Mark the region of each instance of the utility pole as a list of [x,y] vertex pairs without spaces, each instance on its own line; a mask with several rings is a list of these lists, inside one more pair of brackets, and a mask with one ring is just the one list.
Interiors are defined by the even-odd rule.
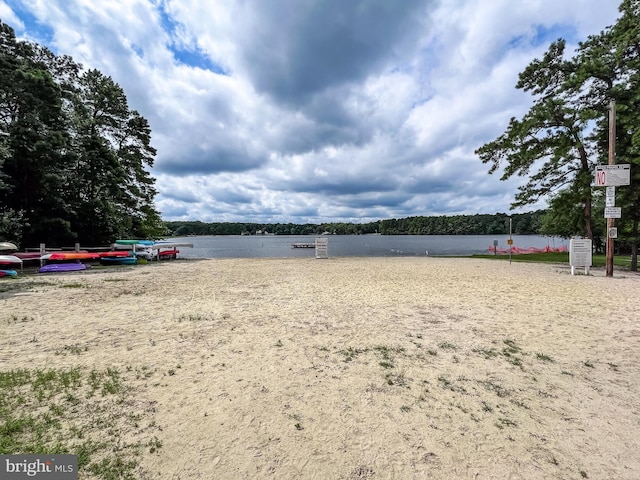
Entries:
[[[616,121],[616,109],[615,100],[611,100],[609,106],[609,138],[608,161],[609,165],[615,165]],[[606,277],[613,277],[614,243],[614,239],[610,236],[611,229],[614,225],[614,218],[607,218],[606,254]]]

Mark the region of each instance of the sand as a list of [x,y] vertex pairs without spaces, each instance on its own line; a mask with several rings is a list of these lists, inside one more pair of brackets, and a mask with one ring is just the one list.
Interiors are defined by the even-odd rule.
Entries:
[[127,432],[130,438],[156,436],[163,446],[156,452],[142,455],[139,476],[156,479],[581,479],[638,479],[640,470],[640,275],[616,271],[613,279],[596,269],[589,275],[570,275],[567,266],[421,257],[411,258],[252,259],[181,260],[135,267],[117,267],[89,272],[35,276],[42,283],[27,291],[0,293],[0,368],[115,368],[129,373],[131,405],[148,416],[143,421],[158,428]]

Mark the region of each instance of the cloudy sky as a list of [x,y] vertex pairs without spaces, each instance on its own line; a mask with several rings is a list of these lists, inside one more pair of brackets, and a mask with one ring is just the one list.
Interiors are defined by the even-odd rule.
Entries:
[[[443,215],[506,212],[522,179],[499,181],[500,174],[490,175],[473,150],[503,133],[511,116],[521,116],[531,105],[531,97],[515,88],[518,73],[559,37],[566,38],[572,52],[578,42],[616,22],[617,0],[275,0],[0,0],[0,19],[14,28],[19,38],[33,40],[113,78],[125,91],[130,105],[150,121],[157,155],[151,174],[157,181],[156,204],[165,220],[179,220],[317,223],[332,221],[362,222],[419,215]],[[519,211],[545,207],[542,203]]]

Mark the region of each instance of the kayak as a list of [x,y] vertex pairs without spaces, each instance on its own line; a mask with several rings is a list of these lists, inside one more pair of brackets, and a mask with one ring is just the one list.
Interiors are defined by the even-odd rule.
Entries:
[[129,257],[132,253],[128,250],[117,250],[119,251],[115,251],[101,252],[98,254],[100,258],[110,258],[117,257],[115,258],[125,257]]
[[13,255],[23,260],[23,261],[28,260],[37,260],[41,259],[41,254],[38,252],[15,252]]
[[175,257],[179,252],[179,250],[175,249],[168,249],[168,250],[158,251],[158,255],[161,257]]
[[149,246],[154,244],[154,241],[150,240],[143,240],[129,239],[125,239],[123,240],[116,240],[115,243],[121,245],[145,245]]
[[154,249],[173,248],[173,249],[181,247],[186,247],[193,248],[194,245],[191,243],[174,242],[164,241],[159,241],[154,243],[154,244],[150,247]]
[[45,273],[66,272],[86,270],[88,266],[82,263],[60,263],[58,264],[50,264],[40,267],[38,271],[40,273]]
[[13,270],[0,270],[0,278],[5,277],[16,277],[17,275],[17,271]]
[[7,251],[12,250],[10,251],[17,250],[17,246],[15,244],[8,242],[0,242],[0,251]]
[[54,253],[51,253],[48,260],[90,260],[99,258],[99,254],[95,253],[83,252],[58,252]]
[[124,257],[101,257],[99,262],[103,265],[133,265],[137,264],[137,257],[129,256]]
[[1,265],[22,264],[22,260],[19,258],[13,255],[0,255],[0,265]]

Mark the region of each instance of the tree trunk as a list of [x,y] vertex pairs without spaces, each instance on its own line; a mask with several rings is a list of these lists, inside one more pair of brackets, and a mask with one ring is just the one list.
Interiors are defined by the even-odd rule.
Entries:
[[593,240],[592,223],[592,197],[590,175],[591,175],[586,151],[583,144],[579,142],[578,147],[581,163],[581,169],[585,176],[585,178],[589,178],[589,183],[585,185],[585,190],[584,219],[585,236],[589,239]]

